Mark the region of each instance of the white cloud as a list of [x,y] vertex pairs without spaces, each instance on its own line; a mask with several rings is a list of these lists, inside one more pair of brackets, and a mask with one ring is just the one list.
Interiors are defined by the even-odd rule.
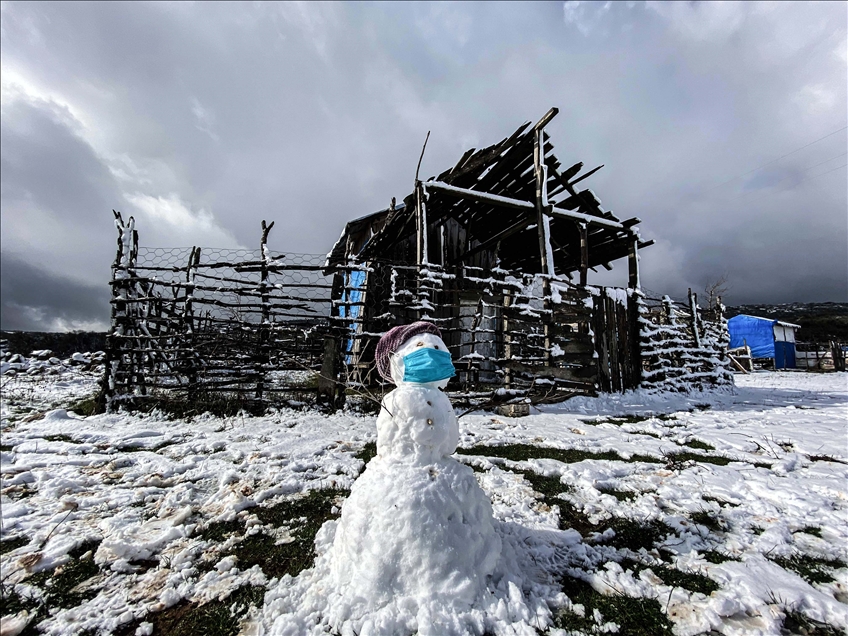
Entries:
[[569,0],[563,3],[563,13],[566,24],[573,25],[585,36],[589,36],[602,20],[611,7],[612,3],[608,1],[598,7],[598,3],[590,2],[582,2],[578,0]]
[[335,13],[336,9],[331,3],[296,1],[276,3],[272,4],[277,13],[287,23],[300,31],[305,42],[316,51],[319,56],[326,62],[330,61],[329,43],[333,40],[330,33],[338,23]]
[[171,193],[166,196],[153,196],[138,192],[124,195],[125,200],[135,208],[137,217],[143,219],[144,245],[173,246],[203,245],[211,247],[232,248],[241,247],[233,235],[218,224],[212,213],[202,208],[194,212],[181,199],[177,193]]
[[667,20],[675,31],[689,39],[704,42],[709,41],[713,42],[725,40],[741,28],[747,14],[752,8],[748,3],[725,1],[699,2],[666,2],[649,1],[645,5]]
[[196,120],[195,127],[206,134],[215,141],[218,142],[219,138],[213,129],[215,122],[215,118],[213,112],[208,108],[203,106],[197,98],[192,98],[192,113]]
[[813,113],[821,113],[829,110],[837,103],[837,96],[834,90],[825,84],[812,84],[803,87],[797,94],[795,98],[802,106],[807,111]]

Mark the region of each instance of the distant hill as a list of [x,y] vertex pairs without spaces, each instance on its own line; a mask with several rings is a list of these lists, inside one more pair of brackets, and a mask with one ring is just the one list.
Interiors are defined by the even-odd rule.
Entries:
[[106,332],[84,332],[80,331],[59,333],[53,332],[0,331],[0,340],[6,341],[5,349],[12,353],[17,353],[27,356],[33,351],[49,349],[57,356],[62,358],[67,357],[76,352],[94,352],[104,350],[106,345]]
[[828,303],[802,303],[741,305],[727,308],[727,318],[742,314],[771,318],[800,325],[801,329],[796,334],[797,340],[803,342],[818,342],[823,343],[833,340],[848,344],[848,303],[826,302]]

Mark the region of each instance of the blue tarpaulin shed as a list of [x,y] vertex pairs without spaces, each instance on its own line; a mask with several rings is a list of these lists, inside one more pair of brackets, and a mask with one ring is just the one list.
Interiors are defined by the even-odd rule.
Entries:
[[751,350],[752,358],[773,358],[775,362],[775,368],[795,368],[795,344],[794,331],[799,326],[772,319],[746,315],[738,315],[728,320],[728,328],[730,336],[730,349],[747,345]]

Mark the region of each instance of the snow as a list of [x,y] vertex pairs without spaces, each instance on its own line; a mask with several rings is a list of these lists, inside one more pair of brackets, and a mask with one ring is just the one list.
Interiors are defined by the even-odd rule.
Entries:
[[[261,417],[197,417],[181,423],[159,413],[82,416],[67,409],[94,390],[103,368],[52,364],[57,373],[3,375],[2,401],[2,539],[24,537],[26,542],[0,556],[5,584],[21,594],[37,589],[31,576],[67,564],[71,552],[92,541],[99,572],[89,583],[97,593],[74,607],[55,608],[40,618],[39,629],[50,634],[109,633],[134,620],[137,634],[151,634],[158,612],[183,600],[195,603],[224,598],[245,583],[266,587],[265,602],[241,624],[244,634],[323,634],[334,624],[344,633],[533,634],[549,625],[556,611],[593,614],[564,595],[557,581],[564,575],[581,578],[601,593],[613,590],[657,600],[679,636],[715,631],[725,634],[780,634],[784,615],[791,610],[840,630],[848,628],[848,569],[838,565],[831,582],[810,582],[781,563],[795,557],[848,561],[846,415],[848,407],[848,375],[794,372],[736,375],[736,390],[685,394],[639,391],[546,405],[524,418],[509,418],[476,411],[456,422],[437,388],[386,401],[394,416],[434,420],[433,432],[407,427],[408,438],[389,434],[365,472],[356,452],[388,431],[383,414],[379,430],[373,416],[350,411],[329,414],[284,408]],[[245,520],[249,532],[267,532],[285,542],[287,531],[256,522],[256,509],[331,486],[349,491],[339,518],[326,523],[316,537],[316,562],[297,576],[273,579],[225,554],[224,542],[203,539],[200,531],[214,521]],[[510,444],[595,453],[614,452],[620,459],[585,458],[567,463],[540,454],[523,461],[462,453],[464,448]],[[667,535],[650,550],[614,546],[615,530],[605,522],[620,518],[666,523]],[[664,565],[705,576],[720,587],[709,595],[662,583],[657,567]],[[563,506],[577,507],[599,530],[585,536],[558,523]],[[564,487],[559,497],[541,499],[522,473],[528,471],[557,479]],[[449,510],[470,522],[452,532],[436,521]],[[32,617],[23,613],[2,618],[4,630],[22,629]],[[597,616],[596,632],[617,630],[616,615]],[[710,513],[720,530],[692,521],[696,513]],[[630,558],[648,566],[636,574],[624,560]],[[722,563],[705,558],[709,552],[728,556]],[[616,499],[611,491],[633,492],[632,498]],[[406,512],[392,516],[385,509],[395,504]],[[690,458],[727,458],[725,465]],[[33,366],[41,362],[34,357],[13,363]],[[372,530],[391,539],[376,542]],[[458,455],[448,453],[458,439]]]

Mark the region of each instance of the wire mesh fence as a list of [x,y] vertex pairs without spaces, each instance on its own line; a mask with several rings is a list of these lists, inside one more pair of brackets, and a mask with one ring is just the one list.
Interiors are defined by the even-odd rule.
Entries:
[[692,300],[683,309],[667,298],[647,297],[638,290],[577,285],[566,276],[549,276],[473,266],[406,265],[385,260],[327,266],[324,255],[277,253],[267,249],[268,226],[264,226],[260,249],[140,248],[132,219],[125,224],[118,214],[119,241],[112,279],[112,326],[107,345],[108,363],[102,391],[108,407],[179,402],[197,411],[220,405],[261,410],[272,404],[327,402],[337,407],[352,396],[374,401],[391,386],[375,372],[374,355],[379,338],[393,326],[423,319],[439,326],[458,372],[448,389],[456,403],[476,404],[511,400],[556,401],[575,394],[628,390],[640,386],[684,389],[725,383],[729,377],[724,360],[727,328],[720,311],[702,312]]

